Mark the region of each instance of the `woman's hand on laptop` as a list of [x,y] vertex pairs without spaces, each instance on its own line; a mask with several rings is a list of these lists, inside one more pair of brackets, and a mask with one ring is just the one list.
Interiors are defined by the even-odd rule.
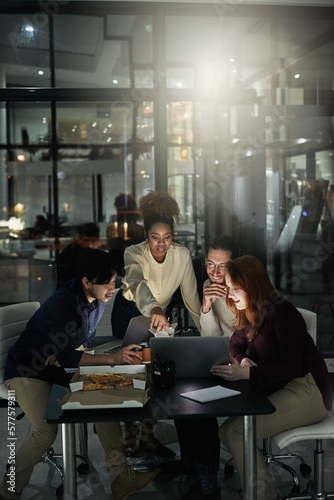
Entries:
[[130,365],[138,364],[138,359],[141,364],[142,358],[141,354],[135,351],[132,351],[133,348],[139,348],[141,347],[137,344],[129,344],[131,345],[125,347],[120,350],[115,354],[111,355],[109,355],[113,357],[113,361],[109,364],[121,365],[122,364],[132,364]]
[[170,327],[170,324],[163,312],[163,310],[159,307],[154,307],[151,312],[151,319],[150,328],[154,327],[156,329],[155,333],[157,333],[162,330],[163,332],[166,328],[166,326]]
[[247,357],[246,357],[242,359],[240,363],[240,366],[247,367],[258,366],[254,361]]
[[230,363],[223,365],[216,365],[212,366],[211,371],[213,374],[221,377],[228,381],[247,380],[250,378],[249,370],[249,366],[241,366],[236,359],[230,356]]

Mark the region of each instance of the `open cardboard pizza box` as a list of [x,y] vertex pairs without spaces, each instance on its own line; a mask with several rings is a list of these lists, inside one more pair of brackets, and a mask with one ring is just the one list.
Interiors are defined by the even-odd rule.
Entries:
[[[70,383],[70,390],[66,394],[59,402],[63,409],[113,408],[143,407],[149,398],[149,393],[147,381],[147,370],[146,365],[118,365],[114,366],[95,366],[79,367],[73,376]],[[94,390],[83,390],[83,383],[90,380],[87,376],[98,373],[111,373],[124,375],[125,380],[131,378],[134,383],[126,387],[122,387],[117,384],[112,389]]]

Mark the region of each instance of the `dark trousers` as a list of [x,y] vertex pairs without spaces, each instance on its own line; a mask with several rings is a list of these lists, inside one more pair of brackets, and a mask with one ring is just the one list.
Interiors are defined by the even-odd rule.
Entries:
[[189,418],[180,418],[174,419],[179,441],[181,458],[184,460],[187,468],[195,471],[199,474],[204,474],[217,473],[219,469],[220,441],[218,435],[218,423],[216,417],[200,418],[191,417]]
[[112,335],[123,339],[131,319],[141,315],[140,311],[138,309],[133,301],[130,301],[124,298],[122,292],[121,288],[117,293],[114,303],[111,316],[111,321],[112,331]]

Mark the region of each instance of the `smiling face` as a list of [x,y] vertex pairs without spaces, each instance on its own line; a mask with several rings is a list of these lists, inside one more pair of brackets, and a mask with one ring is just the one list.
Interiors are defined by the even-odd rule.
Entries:
[[231,280],[230,276],[227,271],[225,274],[225,282],[228,288],[228,297],[232,299],[233,300],[235,305],[238,310],[245,310],[248,304],[248,296],[246,292],[244,290],[237,286],[233,284]]
[[206,270],[209,278],[212,283],[223,283],[224,281],[225,270],[224,269],[226,263],[231,260],[231,256],[232,252],[228,250],[223,250],[219,249],[217,250],[210,248],[207,255],[205,262]]
[[148,241],[151,253],[155,260],[160,263],[164,261],[168,250],[172,242],[172,233],[171,228],[168,224],[162,223],[154,223],[148,233]]
[[104,303],[108,302],[111,298],[115,290],[115,283],[117,275],[115,273],[111,279],[109,283],[101,284],[97,284],[89,281],[86,277],[82,278],[82,283],[84,292],[89,302],[93,302],[96,299]]

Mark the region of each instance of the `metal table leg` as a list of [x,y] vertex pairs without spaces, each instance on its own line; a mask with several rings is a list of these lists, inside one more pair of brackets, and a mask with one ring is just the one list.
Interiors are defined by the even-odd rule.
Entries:
[[256,478],[257,474],[256,463],[256,446],[257,442],[256,437],[256,415],[244,415],[244,496],[245,500],[256,500],[257,494],[257,483]]
[[75,423],[62,423],[62,441],[63,461],[64,483],[63,496],[63,500],[77,500],[76,468],[76,451],[75,428]]

